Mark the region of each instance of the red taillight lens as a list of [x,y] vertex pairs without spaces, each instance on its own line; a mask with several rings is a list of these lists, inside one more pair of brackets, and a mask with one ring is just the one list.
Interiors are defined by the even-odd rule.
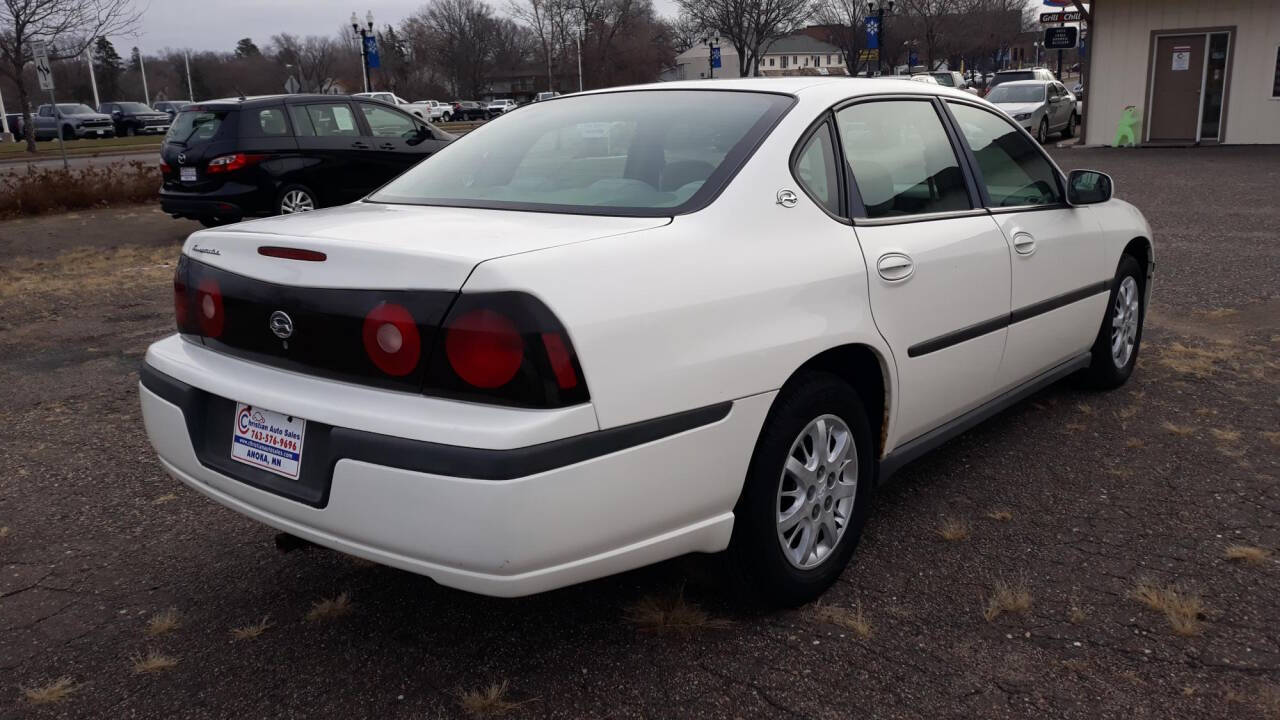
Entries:
[[362,330],[363,345],[370,360],[383,372],[390,376],[401,377],[410,374],[417,367],[421,354],[421,338],[412,314],[402,305],[384,302],[376,306],[365,317]]
[[212,174],[227,173],[257,164],[266,157],[262,155],[240,153],[222,156],[210,160],[207,166],[207,173]]
[[573,365],[572,357],[561,334],[556,332],[544,332],[541,336],[554,374],[559,388],[563,390],[574,388],[578,383],[577,374]]
[[171,174],[172,170],[171,166],[166,162],[162,160],[159,167],[162,175],[167,175]]
[[499,388],[512,380],[520,368],[524,358],[524,342],[511,319],[501,313],[487,309],[478,309],[465,313],[446,328],[445,349],[451,369],[465,382],[477,388],[490,389]]
[[174,305],[175,319],[178,331],[184,333],[192,332],[189,326],[190,314],[189,301],[185,276],[185,266],[180,262],[173,279]]
[[225,324],[225,317],[223,305],[223,298],[217,281],[210,278],[206,278],[201,280],[197,288],[195,310],[197,314],[202,335],[211,338],[216,338],[220,336]]

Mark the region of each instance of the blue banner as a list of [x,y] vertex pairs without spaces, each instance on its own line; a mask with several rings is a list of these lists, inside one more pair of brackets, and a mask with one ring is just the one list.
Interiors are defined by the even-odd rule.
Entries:
[[711,68],[716,69],[721,68],[721,50],[719,46],[710,48],[710,62]]
[[370,68],[376,68],[380,67],[380,63],[376,36],[370,35],[364,38],[365,49],[368,66]]
[[879,19],[875,17],[867,17],[865,23],[867,38],[867,49],[873,50],[878,49]]

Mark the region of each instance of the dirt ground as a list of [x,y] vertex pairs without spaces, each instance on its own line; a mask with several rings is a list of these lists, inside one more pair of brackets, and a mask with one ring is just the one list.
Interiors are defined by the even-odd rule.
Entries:
[[[195,225],[169,219],[150,205],[0,223],[0,718],[457,717],[471,711],[548,718],[963,718],[1280,718],[1280,244],[1280,148],[1208,148],[1196,150],[1055,150],[1065,168],[1092,167],[1114,174],[1118,194],[1144,210],[1156,233],[1157,280],[1138,372],[1125,388],[1101,395],[1055,386],[921,461],[877,495],[872,519],[853,563],[816,608],[765,614],[742,607],[724,593],[715,559],[697,556],[519,601],[482,598],[437,587],[427,579],[319,549],[280,554],[272,531],[213,504],[163,475],[143,434],[137,402],[137,369],[147,343],[172,332],[170,278],[178,246]],[[349,603],[312,604],[345,594]]]

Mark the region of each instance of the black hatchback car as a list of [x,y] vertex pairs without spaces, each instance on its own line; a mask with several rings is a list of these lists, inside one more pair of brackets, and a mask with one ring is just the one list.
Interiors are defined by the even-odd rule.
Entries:
[[177,114],[161,149],[163,182],[160,193],[161,209],[175,217],[193,218],[210,227],[235,222],[247,217],[299,212],[356,201],[451,142],[454,137],[382,102],[353,97],[328,95],[286,95],[209,101],[192,104]]

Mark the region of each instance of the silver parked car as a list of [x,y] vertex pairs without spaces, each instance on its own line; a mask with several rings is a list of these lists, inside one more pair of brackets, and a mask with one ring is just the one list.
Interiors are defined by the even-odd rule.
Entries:
[[1039,142],[1046,143],[1050,133],[1061,132],[1063,138],[1073,137],[1079,118],[1075,97],[1057,80],[1025,80],[1000,83],[985,98],[997,106],[1036,137]]

